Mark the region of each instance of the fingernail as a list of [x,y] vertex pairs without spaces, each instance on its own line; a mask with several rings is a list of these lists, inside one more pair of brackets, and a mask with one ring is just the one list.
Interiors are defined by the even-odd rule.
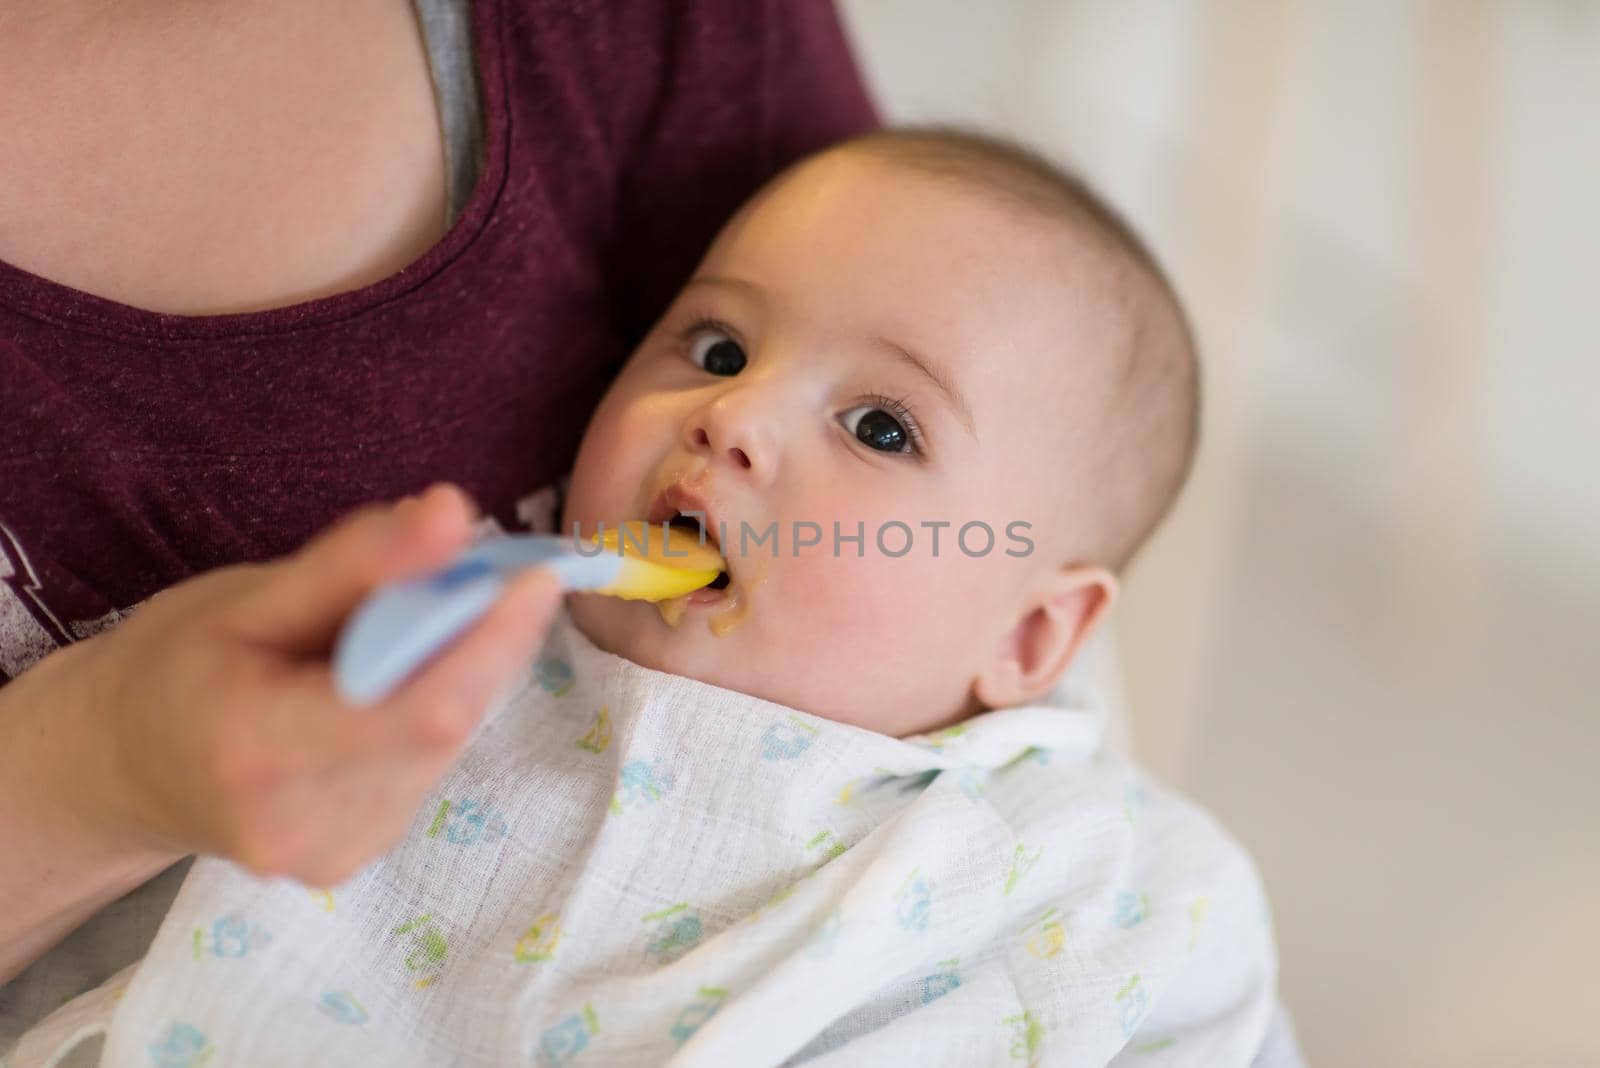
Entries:
[[461,486],[449,481],[440,481],[430,485],[425,492],[425,496],[453,496],[464,506],[470,520],[476,521],[481,513],[474,500]]

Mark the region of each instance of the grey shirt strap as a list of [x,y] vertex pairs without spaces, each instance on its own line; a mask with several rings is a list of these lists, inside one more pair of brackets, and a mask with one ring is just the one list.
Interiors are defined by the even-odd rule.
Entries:
[[485,136],[481,94],[473,48],[471,0],[413,0],[427,53],[440,119],[445,152],[446,200],[446,228],[453,224],[469,199],[483,164]]

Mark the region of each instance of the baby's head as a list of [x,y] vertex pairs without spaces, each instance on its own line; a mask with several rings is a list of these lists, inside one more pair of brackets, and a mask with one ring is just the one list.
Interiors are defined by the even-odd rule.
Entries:
[[898,737],[948,725],[984,709],[1029,702],[1050,690],[1117,595],[1117,575],[1165,514],[1186,478],[1196,441],[1198,372],[1186,320],[1160,270],[1134,235],[1081,184],[1024,151],[972,134],[897,130],[858,138],[799,163],[769,184],[724,227],[684,290],[627,363],[590,422],[573,471],[562,529],[702,512],[728,563],[729,587],[692,594],[675,626],[652,605],[579,594],[571,603],[575,624],[600,647],[638,662]]

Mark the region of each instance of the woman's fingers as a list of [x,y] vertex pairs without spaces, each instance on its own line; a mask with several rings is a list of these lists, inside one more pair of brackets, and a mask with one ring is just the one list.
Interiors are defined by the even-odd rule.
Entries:
[[559,583],[547,570],[535,569],[517,575],[482,620],[421,668],[378,712],[390,709],[416,743],[442,747],[452,752],[463,742],[495,696],[524,668],[540,647],[562,599]]
[[[295,702],[296,711],[272,727],[273,747],[292,746],[305,762],[296,767],[275,801],[284,833],[293,839],[255,859],[259,870],[292,876],[313,884],[339,882],[390,847],[402,835],[419,807],[447,770],[495,697],[524,669],[543,641],[560,602],[560,586],[548,572],[531,570],[515,577],[500,599],[480,621],[427,664],[387,701],[356,709],[339,703],[324,672],[314,699]],[[294,815],[311,809],[341,813],[334,826],[322,826]]]
[[230,615],[238,633],[289,654],[326,650],[350,614],[375,587],[442,566],[469,543],[475,511],[466,495],[455,486],[440,484],[393,507],[369,506],[333,526],[296,553],[277,564],[264,566],[257,588],[239,601]]
[[546,570],[533,569],[513,577],[489,612],[418,669],[381,703],[358,708],[344,705],[333,691],[331,668],[325,662],[298,670],[297,699],[284,707],[284,721],[273,731],[285,744],[293,743],[317,755],[319,766],[331,769],[344,762],[414,760],[428,754],[446,759],[436,770],[440,773],[496,695],[523,670],[540,647],[559,606],[561,594],[558,582]]
[[554,575],[536,570],[515,576],[485,616],[418,670],[390,699],[370,708],[350,708],[335,693],[325,651],[353,608],[374,586],[445,562],[471,538],[471,507],[458,489],[440,488],[397,508],[372,508],[336,526],[290,559],[200,576],[157,598],[116,629],[62,651],[12,685],[42,686],[41,703],[80,711],[59,719],[82,727],[78,765],[92,756],[95,770],[79,818],[123,838],[174,850],[229,855],[258,870],[316,881],[317,875],[352,871],[386,850],[449,767],[491,701],[532,659],[557,612],[561,594]]

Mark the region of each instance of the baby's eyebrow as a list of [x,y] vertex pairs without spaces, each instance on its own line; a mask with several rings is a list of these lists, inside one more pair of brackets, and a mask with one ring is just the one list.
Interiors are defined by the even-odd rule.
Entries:
[[955,409],[958,418],[971,436],[977,437],[975,426],[970,407],[960,390],[940,372],[938,368],[920,357],[915,352],[888,338],[875,335],[871,340],[878,346],[889,351],[902,362],[920,372],[940,390]]
[[765,294],[761,287],[752,282],[734,277],[703,275],[696,275],[685,284],[685,289],[697,286],[707,286],[732,290],[750,299],[764,303]]

